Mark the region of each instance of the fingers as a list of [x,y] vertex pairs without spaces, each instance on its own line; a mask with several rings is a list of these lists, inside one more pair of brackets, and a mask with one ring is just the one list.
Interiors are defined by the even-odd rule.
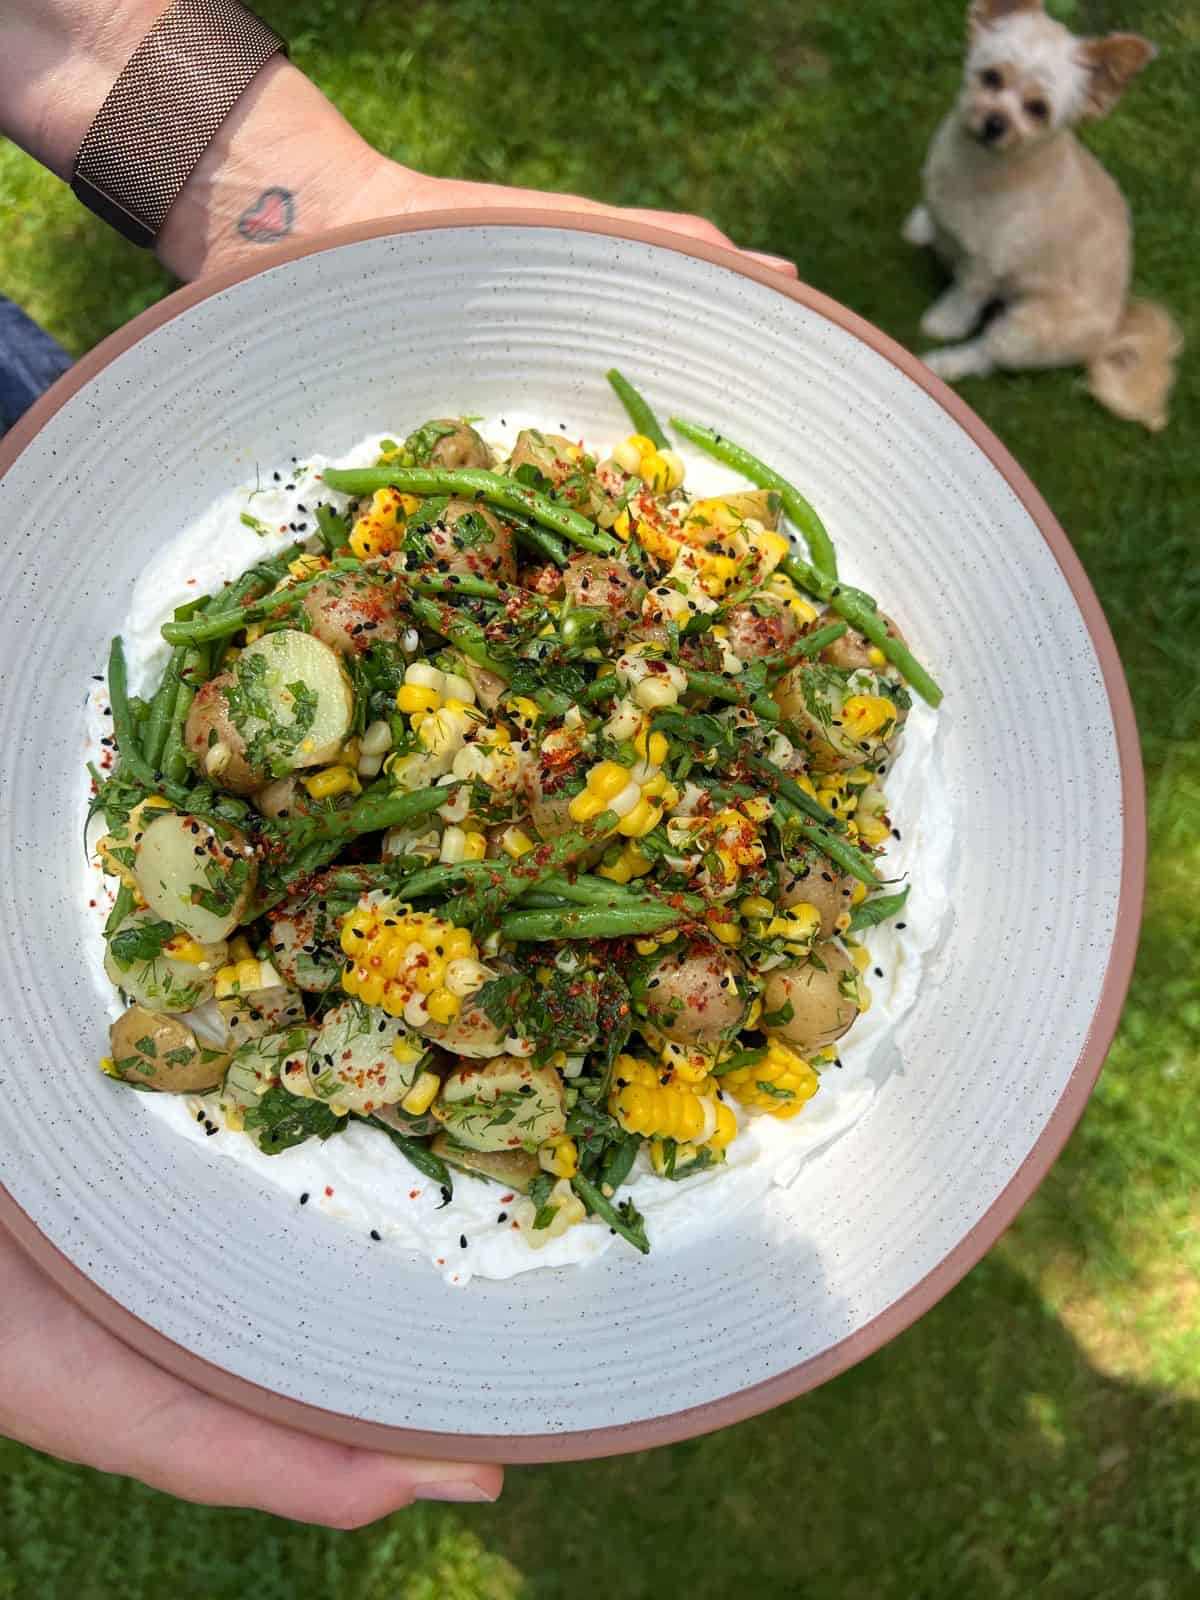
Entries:
[[419,1461],[345,1447],[297,1433],[204,1395],[145,1360],[91,1320],[38,1271],[0,1229],[0,1432],[49,1453],[143,1482],[189,1501],[260,1509],[299,1521],[339,1528],[359,1527],[419,1499],[494,1500],[502,1489],[502,1468],[464,1463]]
[[754,251],[745,251],[744,254],[772,269],[780,272],[786,276],[798,279],[798,270],[796,264],[782,257],[767,253]]
[[[733,240],[713,223],[698,215],[646,208],[616,208],[575,195],[514,188],[456,180],[432,179],[410,174],[403,206],[404,210],[469,208],[492,205],[577,212],[638,222],[730,249],[739,250]],[[755,251],[738,252],[792,278],[798,277],[796,266],[780,256]]]

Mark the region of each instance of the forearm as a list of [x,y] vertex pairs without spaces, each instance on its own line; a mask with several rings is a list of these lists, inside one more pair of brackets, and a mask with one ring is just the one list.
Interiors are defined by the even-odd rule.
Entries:
[[[414,192],[422,180],[374,153],[304,74],[281,56],[262,69],[227,117],[173,206],[157,242],[159,258],[181,277],[191,279],[282,238],[314,234],[360,214],[362,190],[386,185],[388,210],[408,210],[410,181]],[[94,0],[10,0],[0,35],[0,115],[5,133],[62,178],[69,180],[78,145],[125,63],[167,5],[168,0],[118,0],[105,6]]]

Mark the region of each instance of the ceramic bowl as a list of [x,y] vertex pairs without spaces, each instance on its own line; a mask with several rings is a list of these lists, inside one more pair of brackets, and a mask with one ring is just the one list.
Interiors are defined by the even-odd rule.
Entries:
[[[1081,1112],[1113,1033],[1133,960],[1144,855],[1139,764],[1131,709],[1109,630],[1069,542],[1016,462],[961,401],[883,334],[823,296],[731,254],[652,231],[546,214],[483,214],[418,218],[346,231],[173,295],[83,359],[1,446],[0,812],[6,837],[0,920],[7,931],[0,994],[0,1218],[65,1289],[128,1342],[203,1388],[325,1436],[427,1455],[533,1461],[639,1449],[733,1422],[801,1393],[875,1350],[936,1301],[987,1249],[1039,1183]],[[83,953],[90,927],[78,912],[83,705],[142,563],[171,533],[261,462],[319,447],[331,455],[396,420],[525,406],[599,439],[626,431],[603,374],[614,363],[639,378],[661,414],[692,414],[752,444],[823,509],[850,578],[886,596],[946,688],[939,752],[956,817],[951,931],[896,1039],[900,1062],[866,1116],[785,1189],[684,1248],[645,1259],[614,1251],[592,1266],[451,1288],[425,1264],[300,1210],[242,1169],[181,1141],[95,1071],[106,1023]]]

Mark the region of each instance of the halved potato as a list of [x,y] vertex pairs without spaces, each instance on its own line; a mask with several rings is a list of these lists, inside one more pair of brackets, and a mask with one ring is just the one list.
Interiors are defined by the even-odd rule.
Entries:
[[156,818],[146,828],[137,847],[134,866],[139,891],[152,911],[201,943],[212,944],[225,938],[242,921],[257,881],[258,860],[253,847],[241,832],[228,823],[204,820],[182,813],[168,812]]
[[403,1020],[351,998],[327,1013],[310,1047],[307,1066],[309,1082],[316,1097],[329,1103],[334,1110],[366,1113],[401,1100],[413,1086],[421,1069],[423,1051],[420,1042],[404,1054],[412,1059],[399,1060],[393,1048],[398,1042],[407,1043],[412,1037]]
[[244,1109],[252,1105],[273,1085],[279,1084],[304,1098],[310,1093],[306,1072],[307,1053],[311,1037],[310,1030],[303,1026],[283,1028],[246,1041],[235,1050],[229,1062],[222,1091],[222,1106]]
[[121,1079],[144,1088],[171,1093],[195,1093],[214,1088],[221,1080],[229,1060],[229,1051],[215,1049],[199,1041],[191,1029],[177,1018],[152,1012],[139,1005],[133,1005],[110,1027],[110,1047],[114,1074]]
[[519,1149],[488,1152],[477,1151],[458,1145],[442,1131],[431,1141],[430,1150],[449,1166],[490,1180],[507,1188],[525,1195],[541,1169],[535,1155]]
[[703,498],[695,501],[686,510],[684,521],[707,525],[722,532],[732,532],[747,520],[755,520],[771,531],[777,531],[781,498],[776,492],[768,490],[753,490]]
[[266,634],[244,648],[233,670],[220,675],[198,691],[186,721],[185,740],[203,775],[221,788],[240,794],[254,793],[272,779],[294,770],[325,764],[338,753],[350,730],[354,705],[352,688],[336,649],[309,634],[292,628]]
[[[105,971],[111,982],[132,1000],[154,1012],[173,1013],[189,1011],[212,997],[216,972],[225,960],[227,948],[224,939],[202,945],[180,936],[175,926],[161,919],[147,907],[125,918],[108,941],[104,961]],[[186,953],[196,959],[182,960],[172,954],[172,945],[180,949],[186,944],[195,946]]]
[[563,1086],[558,1073],[553,1068],[533,1066],[529,1061],[503,1055],[484,1067],[462,1066],[448,1077],[431,1111],[457,1144],[476,1151],[491,1152],[519,1149],[535,1152],[540,1144],[565,1132],[566,1112]]

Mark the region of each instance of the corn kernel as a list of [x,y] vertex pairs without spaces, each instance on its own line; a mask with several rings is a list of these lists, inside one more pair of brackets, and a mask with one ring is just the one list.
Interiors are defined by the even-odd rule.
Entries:
[[770,1040],[764,1059],[722,1075],[720,1081],[723,1089],[740,1103],[782,1119],[794,1117],[818,1090],[819,1078],[812,1066],[791,1046],[780,1040]]
[[844,702],[841,713],[843,727],[851,738],[857,740],[869,737],[895,721],[896,711],[893,702],[882,696],[864,695],[852,695]]
[[355,772],[348,767],[339,765],[327,768],[303,780],[305,789],[313,799],[326,799],[345,793],[357,795],[361,792],[361,785]]
[[427,1111],[439,1092],[441,1085],[441,1079],[436,1073],[425,1071],[420,1073],[413,1087],[400,1103],[403,1110],[411,1115],[420,1115]]
[[443,1024],[451,1022],[460,1012],[462,1003],[461,999],[446,989],[441,989],[428,996],[427,1007],[429,1017],[436,1023]]
[[511,698],[507,703],[508,709],[523,721],[532,724],[536,723],[541,715],[541,708],[530,697],[519,695]]
[[534,847],[534,842],[526,831],[516,826],[511,826],[505,829],[501,837],[501,847],[510,858],[516,859],[530,852]]
[[883,669],[886,664],[886,657],[881,649],[877,646],[871,645],[868,649],[867,653],[870,664],[877,669]]
[[539,1164],[544,1171],[558,1177],[565,1178],[573,1177],[578,1171],[578,1148],[574,1139],[567,1135],[560,1135],[545,1142],[538,1150]]
[[425,714],[438,710],[442,705],[442,696],[438,689],[407,683],[396,692],[396,707],[403,714]]
[[163,954],[170,959],[192,965],[203,965],[208,959],[208,955],[204,947],[187,935],[177,933],[163,946]]

